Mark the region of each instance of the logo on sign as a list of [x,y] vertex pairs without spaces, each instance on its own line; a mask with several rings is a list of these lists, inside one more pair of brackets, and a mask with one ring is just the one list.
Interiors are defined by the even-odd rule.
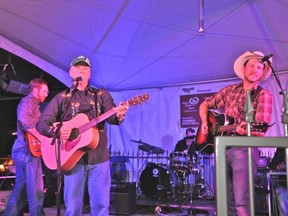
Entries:
[[199,98],[198,97],[194,97],[189,99],[189,103],[193,106],[196,106],[199,102]]

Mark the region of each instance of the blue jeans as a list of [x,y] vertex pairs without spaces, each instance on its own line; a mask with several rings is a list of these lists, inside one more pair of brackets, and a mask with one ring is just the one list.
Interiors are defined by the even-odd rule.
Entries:
[[34,157],[23,148],[13,151],[12,152],[12,158],[16,167],[16,178],[14,187],[8,202],[3,216],[17,216],[23,214],[28,200],[29,208],[29,216],[38,216],[44,214],[42,209],[43,205],[44,198],[43,183],[43,177],[42,168],[41,157]]
[[109,216],[110,194],[111,179],[110,174],[110,162],[106,160],[106,162],[98,164],[93,165],[89,165],[77,164],[68,172],[64,176],[64,200],[66,207],[66,216],[78,216],[82,215],[82,211],[84,198],[84,192],[86,185],[86,181],[88,184],[88,191],[90,199],[90,203],[91,213],[92,216]]
[[[249,186],[248,165],[248,148],[233,147],[226,150],[227,168],[227,188],[228,210],[228,216],[249,216],[250,214]],[[253,173],[255,177],[257,170],[257,166],[259,157],[258,148],[253,148],[252,151],[252,161]]]

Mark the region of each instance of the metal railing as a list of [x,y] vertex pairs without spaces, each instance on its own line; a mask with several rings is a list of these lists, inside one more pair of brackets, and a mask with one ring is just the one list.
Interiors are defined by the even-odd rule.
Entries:
[[[248,147],[251,151],[251,147],[279,147],[286,148],[286,167],[288,167],[288,148],[287,150],[288,144],[288,137],[284,137],[280,138],[276,137],[232,137],[219,136],[215,138],[215,159],[216,165],[215,163],[216,169],[216,193],[217,211],[217,215],[224,216],[228,215],[227,212],[227,193],[226,182],[227,184],[226,175],[226,161],[225,152],[227,147]],[[251,187],[253,189],[254,182],[250,178],[251,173],[249,171],[249,180],[250,198],[253,199],[253,191],[251,191]],[[249,154],[248,162],[249,169],[252,169],[251,158],[251,154]],[[251,207],[251,216],[255,216],[254,209],[254,204]],[[288,169],[286,169],[286,176],[288,173]],[[217,192],[221,191],[221,193]]]

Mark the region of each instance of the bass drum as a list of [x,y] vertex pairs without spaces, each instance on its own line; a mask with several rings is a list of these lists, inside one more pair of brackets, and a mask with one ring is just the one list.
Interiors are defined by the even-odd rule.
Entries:
[[153,163],[148,163],[144,170],[142,172],[140,176],[140,187],[141,191],[146,197],[151,198],[158,198],[160,199],[165,198],[169,198],[167,199],[174,197],[176,190],[180,188],[181,187],[181,183],[180,179],[169,167]]

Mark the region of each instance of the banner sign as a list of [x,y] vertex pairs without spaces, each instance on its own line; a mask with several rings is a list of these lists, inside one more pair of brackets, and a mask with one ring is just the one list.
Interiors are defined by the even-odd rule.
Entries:
[[193,128],[198,128],[201,122],[199,114],[199,107],[200,105],[206,97],[208,97],[214,94],[214,93],[209,92],[209,93],[200,94],[182,95],[180,97],[180,117],[181,127],[184,128],[192,127]]

